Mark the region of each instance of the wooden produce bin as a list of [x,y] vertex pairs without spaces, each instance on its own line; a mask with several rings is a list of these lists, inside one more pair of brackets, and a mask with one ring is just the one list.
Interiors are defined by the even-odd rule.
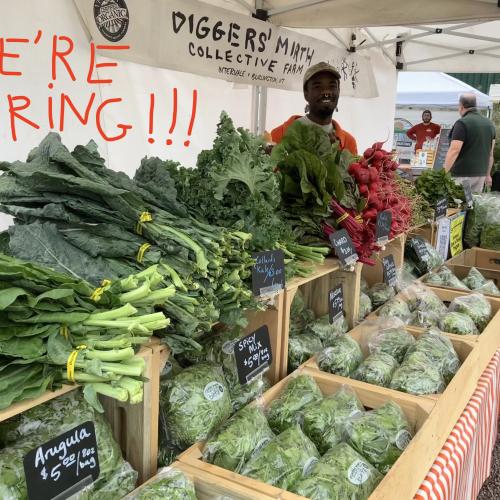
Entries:
[[[228,499],[235,500],[269,500],[279,497],[262,494],[257,494],[255,490],[249,489],[244,486],[232,481],[213,475],[181,462],[174,462],[169,468],[175,469],[184,472],[193,482],[198,500]],[[152,478],[125,497],[124,500],[130,500],[140,493],[143,488],[156,479],[156,476]]]
[[105,410],[105,414],[112,428],[114,437],[121,449],[124,457],[139,474],[138,479],[139,483],[146,481],[156,473],[157,467],[158,445],[159,397],[159,388],[160,374],[168,359],[170,353],[169,349],[165,344],[161,344],[159,339],[153,337],[150,342],[142,347],[138,354],[144,358],[146,362],[144,377],[148,380],[144,384],[144,394],[142,403],[136,404],[123,403],[114,399],[102,396],[100,398]]
[[[263,394],[263,402],[265,406],[278,397],[293,376],[297,373],[310,375],[314,378],[325,396],[334,393],[345,384],[352,387],[363,404],[368,409],[376,408],[389,401],[393,401],[401,407],[413,429],[417,432],[413,439],[389,472],[369,498],[382,498],[386,499],[394,498],[391,482],[399,475],[401,470],[408,469],[410,465],[420,472],[418,460],[418,450],[412,452],[412,444],[422,433],[429,434],[429,430],[426,427],[426,422],[433,409],[435,402],[429,399],[420,398],[374,386],[359,387],[348,379],[338,380],[324,373],[306,367],[302,367]],[[256,498],[262,498],[258,495],[264,494],[274,498],[279,498],[285,500],[304,499],[306,498],[217,466],[202,461],[202,449],[203,443],[197,443],[180,455],[179,460],[201,471],[212,474],[216,477],[229,480],[254,490]],[[406,497],[398,495],[398,500],[408,499],[413,497]],[[424,444],[425,440],[419,439],[420,447]],[[423,469],[422,476],[429,471]],[[383,494],[378,494],[379,489]],[[415,492],[419,485],[414,488]]]
[[[377,332],[372,323],[371,326],[369,321],[365,321],[349,332],[348,334],[358,342],[365,358],[369,355],[369,348],[368,344],[370,333]],[[450,339],[462,365],[465,364],[474,349],[476,345],[475,341],[465,340],[463,336],[451,334],[444,334]],[[391,389],[384,388],[364,382],[326,372],[320,372],[340,383],[348,383],[355,388],[380,388],[394,396],[404,394],[404,393]],[[320,371],[317,361],[317,354],[302,365],[308,368]],[[445,393],[441,394],[434,394],[419,396],[412,396],[417,398],[437,400]],[[423,334],[426,330],[417,331],[416,329],[406,328],[407,331],[416,338]],[[461,376],[460,372],[460,368],[455,377]]]
[[283,311],[283,324],[281,340],[280,367],[279,374],[281,379],[287,376],[288,370],[288,342],[290,326],[291,306],[296,293],[300,289],[306,306],[314,312],[317,318],[328,313],[328,292],[338,284],[343,284],[344,308],[345,316],[350,328],[356,324],[359,312],[360,278],[362,264],[357,263],[353,272],[342,269],[337,259],[327,258],[323,264],[315,266],[314,271],[307,277],[300,277],[292,279],[285,287]]
[[475,247],[471,249],[468,249],[456,256],[448,260],[445,264],[450,265],[448,264],[464,266],[476,267],[482,270],[486,269],[496,271],[500,271],[500,251],[489,250]]
[[374,266],[363,264],[361,275],[367,282],[370,287],[377,283],[383,282],[384,280],[382,258],[391,255],[393,256],[396,268],[401,269],[404,262],[404,254],[406,238],[406,234],[401,234],[386,243],[382,250],[372,255],[371,258],[376,262]]

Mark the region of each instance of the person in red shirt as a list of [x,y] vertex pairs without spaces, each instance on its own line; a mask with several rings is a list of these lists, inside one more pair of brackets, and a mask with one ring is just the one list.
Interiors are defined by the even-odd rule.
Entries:
[[440,125],[431,122],[432,114],[430,110],[425,110],[422,114],[422,122],[414,126],[407,131],[406,134],[409,138],[416,142],[415,147],[415,151],[421,149],[426,139],[432,139],[439,134],[441,129]]
[[271,138],[274,143],[279,143],[285,134],[288,127],[298,119],[305,124],[319,127],[329,134],[332,143],[339,141],[341,149],[348,149],[352,154],[357,154],[357,146],[355,138],[350,134],[341,128],[338,122],[332,119],[333,112],[336,110],[339,98],[340,88],[340,74],[334,67],[325,62],[321,62],[308,68],[304,76],[303,85],[304,97],[308,104],[307,114],[304,116],[298,115],[294,115],[282,124],[271,131]]

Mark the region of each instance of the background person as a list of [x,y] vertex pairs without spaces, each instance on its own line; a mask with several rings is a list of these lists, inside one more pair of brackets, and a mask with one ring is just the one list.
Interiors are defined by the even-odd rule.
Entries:
[[357,146],[355,138],[350,134],[341,128],[338,122],[332,119],[333,112],[337,109],[340,91],[340,74],[334,67],[325,62],[321,62],[308,68],[304,76],[303,85],[304,97],[308,105],[305,116],[298,115],[294,115],[281,125],[271,131],[271,138],[274,143],[279,143],[285,134],[288,127],[297,120],[308,125],[320,127],[328,133],[332,143],[339,141],[341,149],[348,149],[352,154],[357,154]]
[[473,192],[482,192],[485,182],[489,187],[492,183],[491,170],[493,163],[493,154],[495,142],[495,127],[491,121],[479,113],[476,107],[476,96],[471,93],[460,96],[458,110],[461,117],[454,125],[451,134],[450,146],[445,159],[444,168],[451,173],[457,183],[462,184],[465,179],[470,183]]
[[430,110],[425,110],[422,114],[422,122],[410,128],[406,133],[406,134],[412,141],[416,141],[415,147],[415,151],[422,149],[424,142],[428,139],[432,139],[439,135],[441,129],[440,125],[431,122],[432,118],[432,114]]

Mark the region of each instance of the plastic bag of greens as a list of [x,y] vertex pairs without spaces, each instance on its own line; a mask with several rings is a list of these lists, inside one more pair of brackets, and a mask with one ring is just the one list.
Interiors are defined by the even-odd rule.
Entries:
[[385,387],[388,387],[391,381],[393,373],[399,365],[395,358],[384,352],[377,352],[367,357],[354,372],[351,377],[357,380],[363,381],[367,383]]
[[361,321],[367,317],[365,316],[368,316],[372,310],[372,303],[370,298],[366,293],[362,292],[360,292],[360,298],[359,313],[358,320]]
[[437,329],[431,328],[424,334],[419,337],[416,342],[408,351],[406,357],[410,357],[413,352],[419,352],[426,356],[432,365],[438,368],[446,383],[450,381],[458,370],[460,366],[460,361],[451,341]]
[[469,287],[453,274],[453,273],[447,266],[443,265],[438,271],[434,272],[430,272],[423,280],[426,284],[432,284],[440,286],[450,287],[465,290],[469,290]]
[[272,401],[267,410],[267,417],[271,428],[274,432],[279,433],[292,426],[300,419],[299,411],[306,405],[312,402],[320,401],[323,397],[320,389],[313,377],[309,375],[299,375],[291,378],[291,379],[278,398]]
[[379,323],[373,322],[375,332],[369,336],[367,343],[371,354],[381,353],[380,352],[388,354],[399,363],[401,363],[408,349],[415,344],[415,339],[404,327],[401,321],[395,320],[389,320]]
[[157,500],[161,499],[176,500],[197,500],[194,483],[181,471],[177,469],[168,467],[159,470],[153,480],[146,485],[141,487],[136,493],[127,496],[125,500]]
[[488,249],[497,250],[500,248],[500,223],[498,219],[498,216],[500,204],[500,198],[497,193],[491,197],[496,200],[490,204],[487,209],[483,228],[480,235],[480,247]]
[[297,290],[291,305],[290,316],[290,331],[289,335],[291,336],[302,333],[304,329],[308,324],[314,320],[314,314],[311,310],[306,307],[301,291]]
[[[431,271],[435,268],[442,265],[444,261],[442,257],[432,245],[427,241],[421,238],[410,238],[407,242],[405,248],[405,258],[411,261],[414,266],[415,271],[419,277]],[[424,260],[420,259],[416,250],[417,242],[419,239],[423,242],[427,250],[427,254]]]
[[483,331],[491,319],[492,312],[491,303],[481,294],[475,293],[468,295],[455,298],[451,303],[449,307],[449,311],[454,312],[460,312],[469,316],[474,322],[479,332]]
[[401,293],[401,297],[407,302],[409,307],[412,312],[418,311],[422,313],[426,313],[431,312],[437,315],[443,315],[447,310],[447,308],[443,302],[434,291],[424,285],[416,284],[410,287],[409,287]]
[[485,284],[487,280],[480,272],[476,267],[471,267],[468,274],[466,278],[463,279],[463,282],[469,289],[474,290],[480,287]]
[[395,402],[389,401],[382,406],[374,410],[350,418],[345,425],[345,432],[348,444],[365,458],[383,474],[387,473],[402,453],[412,438],[409,424],[401,408]]
[[407,303],[400,297],[394,297],[394,298],[385,303],[378,311],[378,316],[385,318],[393,318],[393,317],[401,319],[405,323],[409,321],[412,315]]
[[330,449],[313,467],[308,477],[298,483],[294,492],[312,500],[367,500],[383,477],[369,462],[346,443],[342,442]]
[[377,308],[384,304],[389,300],[395,296],[395,291],[393,287],[384,283],[377,283],[369,289],[367,293],[371,299],[373,307]]
[[322,350],[318,355],[317,360],[320,370],[346,377],[348,377],[359,365],[363,358],[361,349],[357,341],[347,334],[338,338],[334,341],[333,345]]
[[428,357],[424,354],[420,352],[414,352],[404,360],[400,367],[395,370],[391,381],[390,388],[396,390],[416,395],[425,395],[442,393],[446,386],[440,371],[436,366],[432,365]]
[[361,277],[360,280],[360,291],[366,294],[368,291],[370,287],[369,287],[368,283],[365,278]]
[[[91,488],[81,493],[79,498],[97,500],[111,498],[120,498],[134,489],[138,474],[123,460],[119,446],[114,440],[111,429],[103,416],[97,413],[84,399],[80,391],[74,391],[30,409],[0,424],[2,439],[4,448],[0,450],[0,499],[27,499],[27,490],[23,462],[24,457],[28,452],[42,444],[88,421],[93,421],[96,435],[100,473],[99,478],[93,483]],[[106,496],[107,485],[110,481],[115,491],[114,497]]]
[[302,431],[298,425],[294,425],[277,436],[255,453],[247,462],[242,469],[241,474],[287,490],[293,491],[300,480],[307,475],[311,466],[319,459],[319,454],[314,444]]
[[303,431],[314,443],[321,454],[325,453],[331,447],[339,443],[342,439],[345,421],[353,415],[365,410],[352,388],[344,385],[335,393],[326,397],[319,402],[313,402],[302,408],[301,413],[303,417]]
[[432,311],[415,311],[412,315],[410,320],[408,324],[411,326],[415,326],[421,328],[425,328],[438,327],[441,315],[436,312]]
[[496,296],[500,296],[500,291],[493,281],[492,280],[487,280],[483,285],[473,290],[479,293],[482,293]]
[[289,372],[293,371],[309,359],[316,353],[320,351],[323,347],[320,339],[314,335],[310,334],[304,334],[291,337],[289,337],[288,344],[288,370]]
[[181,448],[187,447],[198,441],[206,439],[210,432],[226,420],[232,413],[230,397],[221,367],[208,363],[202,363],[194,366],[187,368],[167,383],[160,395],[160,411],[165,432],[172,444]]
[[307,333],[314,335],[320,339],[324,347],[331,345],[334,340],[339,336],[348,332],[348,325],[343,315],[338,318],[332,323],[330,323],[329,315],[325,315],[308,325],[306,329]]
[[439,328],[444,332],[457,334],[462,335],[478,335],[479,333],[473,321],[470,317],[465,314],[457,312],[448,312],[445,316],[441,318],[439,324]]
[[239,472],[242,468],[244,464],[251,456],[254,452],[275,437],[274,434],[270,428],[262,408],[256,405],[243,408],[229,419],[208,438],[203,450],[203,460],[229,470]]

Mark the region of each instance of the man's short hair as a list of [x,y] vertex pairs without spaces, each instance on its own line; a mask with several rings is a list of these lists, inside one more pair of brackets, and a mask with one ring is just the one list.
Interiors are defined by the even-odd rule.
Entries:
[[429,110],[425,110],[422,112],[422,116],[427,113],[430,114],[430,115],[432,119],[432,112]]
[[473,95],[461,95],[459,99],[460,104],[465,108],[467,109],[471,108],[476,107],[477,102],[476,100],[476,96],[472,94]]

